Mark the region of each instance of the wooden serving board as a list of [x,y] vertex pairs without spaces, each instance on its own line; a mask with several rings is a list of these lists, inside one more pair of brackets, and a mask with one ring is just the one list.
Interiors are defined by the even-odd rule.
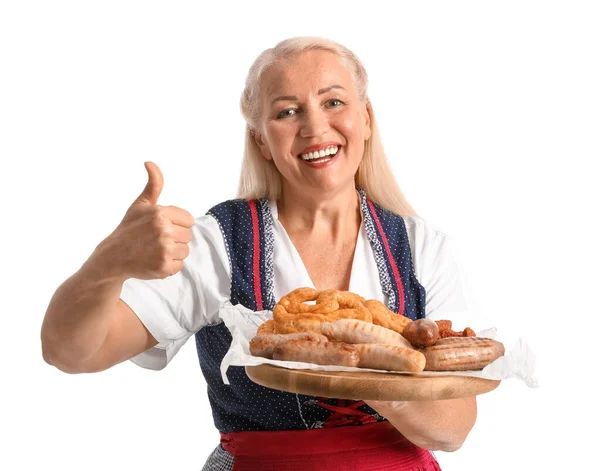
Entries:
[[294,370],[266,364],[245,367],[246,373],[252,381],[263,386],[288,392],[314,396],[345,399],[394,401],[407,400],[436,400],[475,396],[494,390],[500,384],[500,380],[492,380],[474,377],[453,375],[443,376],[429,376],[414,374],[398,374],[367,372],[338,372],[307,370]]

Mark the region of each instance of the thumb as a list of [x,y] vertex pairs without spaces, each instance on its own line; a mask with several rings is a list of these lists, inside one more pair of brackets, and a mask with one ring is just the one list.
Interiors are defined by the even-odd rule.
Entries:
[[148,182],[140,195],[134,203],[143,203],[152,205],[156,205],[163,188],[164,182],[163,174],[157,165],[152,162],[145,162],[144,164],[148,174]]

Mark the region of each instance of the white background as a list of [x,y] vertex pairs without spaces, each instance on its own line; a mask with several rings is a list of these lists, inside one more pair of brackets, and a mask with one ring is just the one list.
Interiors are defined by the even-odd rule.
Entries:
[[2,335],[1,419],[3,434],[0,468],[8,470],[198,470],[218,441],[193,343],[189,341],[165,371],[151,372],[127,363],[98,374],[68,376],[42,362],[39,333],[44,312],[54,291],[114,228],[147,181],[143,161],[155,160],[166,176],[160,203],[181,206],[198,217],[214,204],[235,196],[245,127],[237,106],[248,68],[259,52],[292,35],[323,35],[345,44],[362,58],[370,75],[370,96],[381,127],[384,144],[402,189],[419,214],[452,236],[464,266],[473,308],[494,321],[509,348],[522,335],[537,354],[540,388],[532,389],[519,380],[506,380],[493,392],[479,397],[479,419],[463,447],[455,453],[437,453],[443,470],[570,469],[596,462],[598,406],[589,380],[597,368],[598,290],[598,171],[593,168],[600,156],[600,14],[596,2],[348,2],[303,0],[201,6],[202,2],[115,1],[5,1],[0,8],[0,151]]

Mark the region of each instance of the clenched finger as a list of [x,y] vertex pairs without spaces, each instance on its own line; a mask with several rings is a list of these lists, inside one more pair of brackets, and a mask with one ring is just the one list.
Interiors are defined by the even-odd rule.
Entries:
[[190,250],[188,244],[178,243],[173,247],[172,256],[173,260],[184,260],[189,254]]
[[175,206],[164,206],[163,209],[164,212],[169,218],[173,224],[187,228],[191,228],[194,224],[195,220],[193,216],[189,212]]
[[170,265],[169,272],[164,275],[163,277],[165,277],[172,276],[181,271],[185,263],[181,260],[173,260],[171,264]]
[[186,244],[192,242],[192,232],[190,229],[180,226],[173,226],[171,232],[174,242]]

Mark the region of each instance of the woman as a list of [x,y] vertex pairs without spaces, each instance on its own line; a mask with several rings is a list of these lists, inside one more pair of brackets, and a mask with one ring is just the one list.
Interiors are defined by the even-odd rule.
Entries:
[[223,384],[218,367],[232,339],[217,313],[226,300],[255,310],[272,309],[277,299],[301,285],[354,291],[366,298],[383,300],[392,310],[414,318],[442,316],[464,309],[457,269],[444,234],[416,216],[402,196],[387,165],[367,94],[367,75],[359,60],[343,46],[320,38],[292,38],[261,54],[250,70],[240,106],[247,122],[246,147],[238,199],[222,203],[197,220],[181,208],[157,206],[164,179],[155,163],[146,163],[149,182],[115,231],[102,242],[80,270],[58,289],[48,307],[42,330],[42,343],[45,361],[68,373],[101,371],[129,359],[146,368],[163,369],[189,338],[194,334],[202,370],[207,382],[214,419],[222,439],[203,469],[356,469],[440,469],[430,450],[454,451],[460,447],[477,418],[475,398],[441,401],[396,403],[329,400],[274,391],[251,383],[241,367],[229,368],[230,387]]

